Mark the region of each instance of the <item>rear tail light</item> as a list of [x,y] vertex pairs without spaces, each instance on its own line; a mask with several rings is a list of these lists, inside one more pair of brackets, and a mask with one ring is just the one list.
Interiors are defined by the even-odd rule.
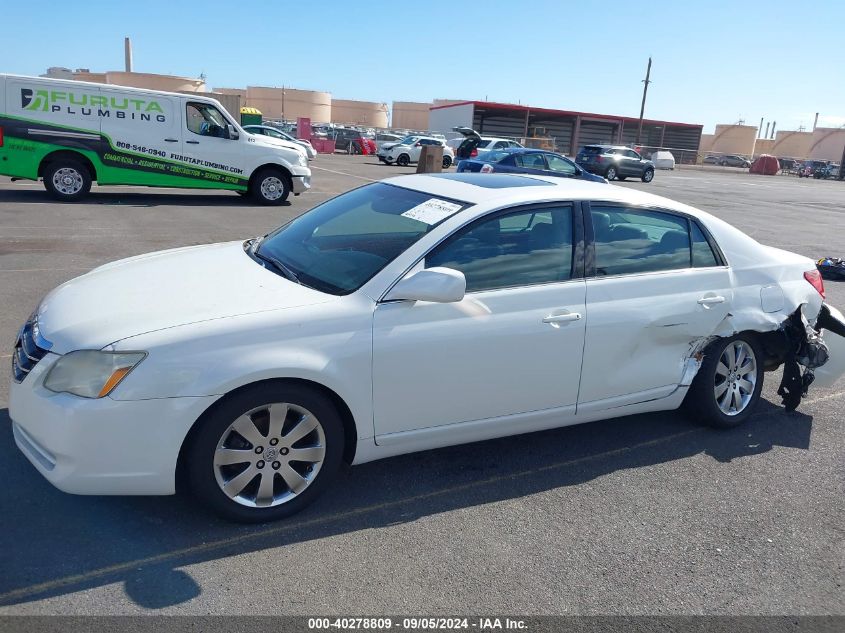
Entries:
[[475,157],[479,154],[478,153],[477,149],[473,149],[470,154],[470,158]]
[[0,147],[3,147],[4,142],[3,133],[3,129],[4,128],[0,127]]
[[820,271],[816,269],[804,272],[803,275],[806,281],[810,283],[821,296],[823,298],[825,298],[825,293],[823,280]]
[[596,156],[595,161],[597,163],[602,163],[603,161],[603,157],[599,155],[600,156]]
[[491,173],[495,170],[494,169],[492,165],[488,163],[486,163],[481,167],[480,172],[483,173]]

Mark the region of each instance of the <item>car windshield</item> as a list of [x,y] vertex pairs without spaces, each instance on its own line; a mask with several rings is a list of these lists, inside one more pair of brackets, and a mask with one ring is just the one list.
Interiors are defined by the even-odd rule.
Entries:
[[600,154],[603,152],[603,148],[595,146],[585,146],[582,151],[583,154]]
[[445,199],[429,194],[382,183],[373,183],[338,196],[318,206],[267,236],[257,249],[258,255],[279,262],[303,284],[331,294],[344,295],[355,291],[426,233],[450,216],[467,207],[468,203]]
[[418,136],[406,136],[397,142],[397,144],[402,145],[411,145],[415,143],[419,138]]

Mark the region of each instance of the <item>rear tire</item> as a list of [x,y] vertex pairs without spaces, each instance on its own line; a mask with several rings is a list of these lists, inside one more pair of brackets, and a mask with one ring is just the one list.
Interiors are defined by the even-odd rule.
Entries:
[[254,200],[260,204],[265,205],[281,205],[286,201],[290,193],[291,185],[289,176],[279,169],[265,168],[256,174],[251,185],[250,193]]
[[446,169],[450,168],[452,164],[452,158],[448,156],[444,156],[442,162],[442,166],[445,170]]
[[92,180],[90,172],[81,162],[68,158],[59,158],[47,164],[43,172],[43,180],[46,191],[56,200],[68,202],[75,202],[85,197],[90,191]]
[[648,183],[652,181],[654,176],[654,170],[650,168],[643,173],[643,174],[641,178],[642,182]]
[[[719,428],[733,428],[743,423],[752,415],[759,401],[764,379],[764,359],[761,348],[754,337],[746,332],[727,338],[719,338],[703,350],[704,360],[687,393],[684,404],[687,414],[695,420]],[[738,362],[730,363],[731,358]]]
[[[341,419],[332,403],[316,390],[305,387],[274,383],[262,383],[245,388],[225,398],[198,422],[199,427],[185,453],[187,472],[192,492],[207,506],[221,516],[236,521],[252,523],[276,520],[295,514],[314,501],[326,488],[336,474],[343,457],[344,431]],[[307,430],[312,424],[313,430],[290,442],[299,429]],[[296,451],[307,461],[292,458]]]
[[617,179],[618,173],[616,167],[612,166],[607,169],[605,177],[608,181],[612,181]]

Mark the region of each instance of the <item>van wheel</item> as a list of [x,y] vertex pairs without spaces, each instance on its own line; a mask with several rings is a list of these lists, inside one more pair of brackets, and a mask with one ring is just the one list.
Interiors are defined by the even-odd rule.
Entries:
[[289,177],[280,170],[276,169],[268,168],[260,171],[254,178],[251,188],[252,197],[259,203],[265,205],[279,205],[285,202],[289,195],[291,187]]
[[332,403],[318,392],[307,387],[265,383],[248,387],[226,398],[197,424],[202,425],[187,448],[187,472],[192,491],[210,508],[226,518],[244,522],[263,522],[290,516],[306,507],[326,488],[339,469],[343,457],[344,431],[341,419]]
[[405,154],[400,154],[396,160],[396,165],[404,167],[410,165],[410,159],[409,155]]
[[43,181],[46,189],[53,198],[62,201],[78,201],[89,193],[92,182],[90,173],[82,164],[74,160],[62,158],[51,162],[44,168]]

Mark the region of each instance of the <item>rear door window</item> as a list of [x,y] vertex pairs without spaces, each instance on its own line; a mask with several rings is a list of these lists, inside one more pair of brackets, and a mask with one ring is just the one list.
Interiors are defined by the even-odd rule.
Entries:
[[597,276],[631,274],[691,268],[692,258],[689,224],[686,218],[666,212],[590,203],[594,229],[596,272]]
[[694,268],[719,266],[720,263],[711,246],[697,222],[691,222],[692,250],[692,262]]

